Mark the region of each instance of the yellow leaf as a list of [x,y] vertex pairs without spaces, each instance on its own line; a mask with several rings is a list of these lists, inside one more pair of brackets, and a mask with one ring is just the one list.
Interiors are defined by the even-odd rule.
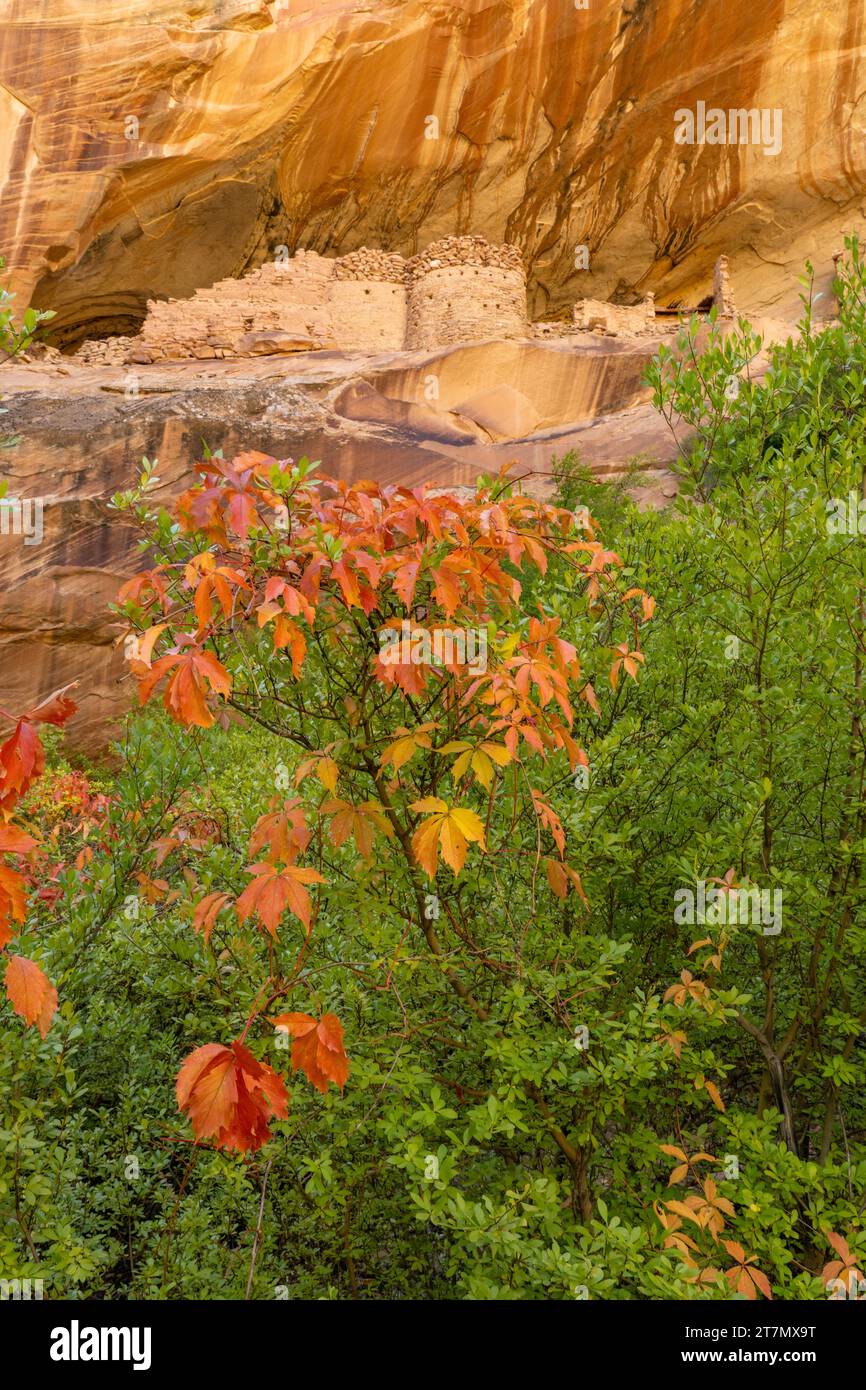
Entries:
[[505,766],[512,760],[512,756],[508,749],[503,745],[486,741],[481,744],[481,749],[496,763],[500,766]]
[[440,824],[440,841],[443,858],[453,870],[455,877],[460,872],[465,861],[467,846],[467,842],[456,821],[456,817],[453,813],[443,818]]
[[444,858],[456,876],[462,868],[465,861],[468,840],[477,841],[484,851],[484,830],[482,822],[473,811],[463,808],[449,808],[446,802],[437,797],[429,797],[412,804],[411,810],[429,814],[430,818],[413,835],[413,849],[418,862],[431,879],[436,873],[439,847]]
[[454,808],[450,813],[450,818],[454,821],[461,832],[469,840],[479,842],[484,850],[484,826],[477,814],[467,808]]
[[434,797],[427,797],[411,804],[410,808],[412,811],[426,814],[434,812],[443,813],[447,813],[449,809],[447,803],[440,798]]
[[452,777],[455,782],[459,781],[465,774],[472,758],[472,753],[471,748],[459,756],[452,765],[451,772]]
[[381,760],[383,767],[387,762],[391,762],[395,772],[413,757],[418,748],[418,744],[413,736],[396,740],[384,753]]
[[431,745],[429,731],[437,727],[436,722],[430,722],[411,731],[405,728],[398,730],[398,737],[383,752],[380,762],[383,767],[390,763],[396,773],[420,748],[429,749]]
[[493,777],[493,764],[484,752],[479,749],[472,754],[472,769],[477,779],[485,788],[489,788]]
[[329,791],[333,793],[336,789],[337,782],[339,774],[339,769],[338,764],[331,758],[325,757],[318,760],[316,771],[319,779],[323,786]]

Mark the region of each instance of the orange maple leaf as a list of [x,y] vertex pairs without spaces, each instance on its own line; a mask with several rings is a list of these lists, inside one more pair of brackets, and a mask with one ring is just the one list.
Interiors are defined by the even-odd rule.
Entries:
[[217,566],[212,552],[204,552],[186,566],[185,576],[188,583],[195,588],[194,607],[198,624],[198,637],[202,635],[212,622],[214,607],[212,599],[216,598],[224,617],[228,618],[232,612],[234,597],[230,582],[239,588],[250,589],[241,572],[227,566]]
[[641,601],[644,622],[649,621],[652,617],[655,611],[656,603],[655,599],[649,595],[641,588],[637,587],[633,587],[626,591],[622,596],[621,602],[625,603],[630,599],[634,597],[640,597]]
[[564,858],[566,838],[560,819],[557,815],[537,790],[532,789],[533,808],[542,825],[550,831],[560,855],[560,859]]
[[306,637],[301,629],[284,608],[275,602],[261,604],[258,610],[258,624],[260,628],[275,619],[273,642],[275,651],[290,649],[293,676],[297,680],[301,673],[307,649]]
[[673,1169],[668,1178],[668,1185],[675,1185],[687,1176],[692,1166],[697,1163],[703,1161],[718,1162],[713,1156],[705,1151],[701,1151],[690,1158],[683,1149],[677,1146],[666,1144],[659,1145],[660,1151],[678,1160],[677,1166]]
[[0,824],[0,853],[13,853],[17,854],[26,853],[36,847],[37,842],[31,835],[19,827],[6,822],[6,824]]
[[207,1044],[195,1050],[182,1064],[176,1080],[176,1096],[179,1110],[187,1112],[197,1139],[211,1139],[215,1147],[243,1152],[256,1151],[269,1138],[271,1118],[285,1119],[288,1113],[288,1094],[283,1079],[266,1064],[258,1062],[239,1040],[227,1047],[220,1044]]
[[552,892],[558,897],[562,899],[566,898],[570,884],[588,908],[588,901],[585,894],[580,876],[572,867],[566,864],[562,864],[550,858],[545,858],[544,863],[547,879]]
[[334,1014],[327,1013],[319,1020],[303,1013],[289,1012],[270,1020],[276,1029],[286,1032],[294,1038],[291,1056],[293,1070],[303,1070],[316,1088],[324,1094],[330,1080],[342,1090],[348,1077],[350,1064],[344,1048],[342,1026]]
[[678,1058],[681,1056],[682,1046],[687,1040],[687,1034],[679,1029],[668,1033],[661,1033],[656,1037],[656,1041],[662,1045],[670,1048]]
[[438,567],[431,569],[431,577],[433,581],[433,590],[436,601],[442,608],[448,617],[452,616],[460,603],[461,595],[460,577],[465,575],[471,566],[464,558],[451,554]]
[[14,936],[9,924],[13,922],[23,923],[26,915],[26,902],[23,877],[5,864],[0,863],[0,948],[6,945]]
[[79,681],[74,681],[62,687],[47,697],[36,706],[28,710],[22,715],[23,719],[32,724],[47,723],[57,726],[62,726],[77,711],[77,704],[67,695],[68,691],[77,687]]
[[847,1281],[849,1290],[860,1285],[866,1278],[857,1264],[857,1257],[851,1252],[847,1240],[838,1233],[831,1231],[825,1233],[828,1241],[839,1257],[838,1260],[827,1262],[822,1271],[822,1280],[826,1287],[844,1273],[849,1277]]
[[231,678],[217,658],[208,652],[195,648],[182,653],[169,654],[157,660],[139,682],[139,700],[142,705],[146,702],[161,679],[171,671],[163,697],[163,704],[177,722],[204,728],[212,726],[215,720],[206,700],[209,685],[217,694],[227,697],[231,691]]
[[269,861],[250,866],[249,870],[255,877],[237,899],[236,906],[239,919],[242,923],[255,912],[270,935],[275,936],[280,919],[287,908],[299,918],[309,934],[312,907],[310,897],[303,885],[307,883],[322,883],[326,880],[314,869],[291,864],[280,869]]
[[195,908],[193,916],[193,926],[195,930],[203,932],[205,943],[209,942],[209,939],[219,913],[226,904],[231,901],[230,895],[219,892],[214,892],[207,895],[199,901]]
[[47,1035],[58,1001],[57,991],[39,966],[29,959],[14,955],[8,961],[5,974],[7,996],[13,1008],[25,1021],[27,1025],[36,1024],[43,1039]]
[[681,983],[670,986],[665,993],[663,1002],[672,1001],[676,1007],[683,1007],[688,997],[699,1003],[704,1007],[708,1007],[709,997],[709,990],[705,983],[691,975],[689,971],[684,969],[680,975]]
[[419,559],[400,561],[392,577],[392,588],[407,609],[411,609],[420,568],[420,563]]
[[341,799],[326,799],[320,806],[321,813],[332,815],[330,834],[332,842],[338,849],[353,834],[357,852],[368,862],[372,855],[374,830],[377,829],[388,838],[393,838],[394,832],[381,804],[374,800],[366,800],[358,805]]
[[646,660],[644,654],[637,650],[630,651],[627,642],[622,642],[615,649],[617,655],[611,666],[610,677],[612,688],[617,690],[620,670],[624,670],[636,683],[637,679],[637,663],[642,663]]
[[726,1107],[716,1084],[706,1078],[703,1074],[699,1074],[695,1079],[694,1084],[696,1089],[705,1089],[716,1109],[721,1112],[724,1112]]
[[264,846],[268,847],[268,860],[272,862],[294,862],[307,848],[313,835],[307,826],[303,810],[298,799],[290,799],[283,802],[277,801],[270,803],[275,809],[258,819],[251,833],[249,851],[251,857],[257,855]]
[[724,1276],[736,1291],[750,1300],[756,1300],[759,1290],[767,1299],[772,1300],[772,1290],[766,1275],[753,1266],[755,1255],[747,1256],[742,1246],[735,1241],[723,1240],[721,1243],[736,1262],[730,1269],[724,1272]]

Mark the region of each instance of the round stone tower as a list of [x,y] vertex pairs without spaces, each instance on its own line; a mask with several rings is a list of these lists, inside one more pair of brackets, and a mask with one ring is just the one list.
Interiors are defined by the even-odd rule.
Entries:
[[464,341],[476,341],[492,337],[511,338],[528,336],[525,270],[519,248],[511,244],[493,245],[480,236],[444,237],[407,262],[408,292],[407,349],[434,348]]

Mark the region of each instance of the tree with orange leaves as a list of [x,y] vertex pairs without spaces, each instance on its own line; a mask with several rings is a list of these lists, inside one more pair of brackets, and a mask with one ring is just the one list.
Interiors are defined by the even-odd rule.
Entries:
[[[462,900],[468,875],[496,881],[497,866],[517,865],[534,893],[586,903],[579,867],[570,859],[566,831],[552,802],[557,787],[588,761],[580,739],[600,713],[599,687],[615,691],[621,678],[637,680],[641,630],[654,609],[645,591],[621,583],[619,557],[600,543],[591,520],[527,496],[506,475],[480,481],[474,493],[332,481],[316,476],[316,466],[250,452],[229,462],[212,456],[198,465],[198,481],[177,500],[177,526],[159,561],[124,584],[119,601],[130,623],[128,650],[142,705],[158,696],[176,724],[204,730],[232,714],[272,730],[294,747],[295,797],[277,796],[264,808],[251,836],[246,886],[202,895],[194,920],[207,939],[218,918],[267,934],[270,968],[243,1032],[264,1019],[274,1003],[300,991],[302,969],[339,888],[338,866],[353,853],[355,891],[385,896],[463,1008],[483,1023],[492,1015],[484,975],[483,923],[471,921]],[[236,1049],[205,1042],[181,1068],[177,1096],[200,1140],[256,1148],[265,1122]],[[276,1020],[295,1034],[292,1057],[321,1089],[345,1085],[349,1071],[337,1017],[288,1011]],[[588,652],[581,652],[552,608],[526,614],[521,600],[524,584],[545,577],[553,566],[561,582],[584,590]],[[587,1200],[585,1158],[557,1126],[555,1138]],[[455,969],[441,919],[471,963]],[[548,1102],[527,1082],[527,1092],[543,1110]],[[568,1042],[570,1023],[565,1008],[559,1024]]]

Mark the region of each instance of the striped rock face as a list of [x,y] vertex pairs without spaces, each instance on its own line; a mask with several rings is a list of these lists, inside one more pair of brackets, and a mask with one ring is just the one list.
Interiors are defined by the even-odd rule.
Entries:
[[142,455],[157,459],[166,492],[180,488],[201,448],[262,448],[283,457],[306,452],[341,477],[460,484],[513,458],[544,487],[552,456],[575,449],[600,472],[617,471],[634,454],[647,460],[651,501],[668,498],[669,433],[647,403],[640,375],[657,337],[676,325],[676,309],[731,299],[772,339],[796,319],[802,262],[812,259],[821,312],[832,312],[833,254],[859,219],[866,176],[862,4],[819,5],[806,0],[452,0],[3,0],[0,4],[0,246],[18,313],[29,303],[54,310],[53,344],[84,351],[0,368],[6,428],[22,442],[0,453],[0,474],[17,504],[0,517],[0,700],[13,707],[78,677],[83,687],[72,738],[95,750],[128,700],[109,602],[136,559],[133,536],[105,508],[111,493],[129,486]]
[[270,260],[281,246],[340,255],[366,245],[409,257],[444,235],[470,232],[519,246],[528,276],[530,319],[568,317],[576,299],[636,301],[653,291],[659,305],[696,303],[708,292],[715,258],[726,251],[741,298],[756,311],[789,314],[796,306],[796,277],[808,255],[828,287],[832,253],[856,217],[866,178],[861,72],[865,44],[859,4],[816,5],[813,0],[627,0],[310,0],[5,0],[0,15],[0,239],[20,299],[56,309],[57,342],[138,331],[150,298],[185,295]]

